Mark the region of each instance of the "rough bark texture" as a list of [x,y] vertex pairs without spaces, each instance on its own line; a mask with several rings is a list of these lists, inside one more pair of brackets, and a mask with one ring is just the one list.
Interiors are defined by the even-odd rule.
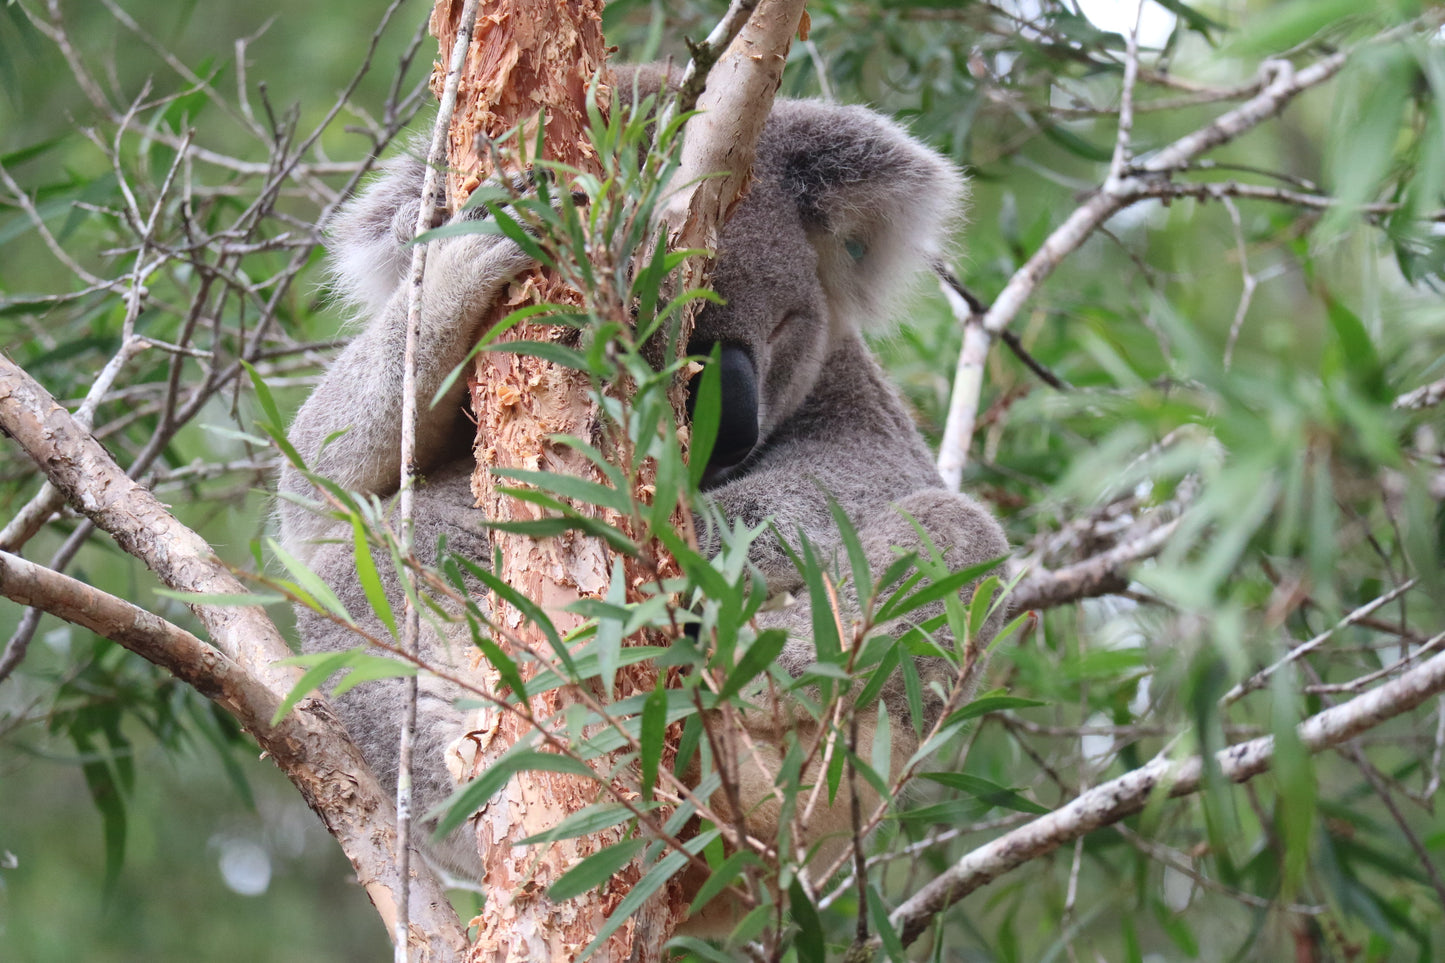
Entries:
[[[538,120],[545,113],[543,157],[593,172],[597,162],[587,141],[586,89],[600,69],[607,88],[599,0],[552,4],[509,0],[483,0],[449,138],[449,204],[454,210],[477,185],[497,173],[488,143],[514,128],[522,130],[528,152],[535,143]],[[599,797],[597,784],[564,775],[536,773],[515,780],[486,806],[476,822],[488,904],[478,919],[475,961],[573,959],[640,876],[634,863],[602,890],[556,905],[544,895],[549,884],[578,861],[620,839],[616,830],[542,847],[516,848],[510,841],[545,829]],[[722,223],[745,189],[755,147],[801,16],[803,0],[761,2],[710,76],[717,78],[698,103],[711,117],[690,127],[679,183],[698,182],[678,192],[680,207],[663,216],[673,245],[714,247]],[[471,401],[478,421],[478,474],[474,482],[480,510],[495,520],[533,519],[540,509],[498,493],[488,469],[502,467],[550,471],[604,481],[584,458],[549,440],[558,433],[595,441],[600,418],[586,377],[535,358],[490,351],[478,359]],[[604,542],[576,534],[542,541],[495,532],[503,579],[547,610],[563,633],[581,621],[561,610],[578,599],[605,595],[614,558]],[[647,961],[662,959],[662,947],[685,914],[687,902],[680,883],[674,880],[618,930],[594,959]],[[477,724],[478,771],[526,734],[518,717],[492,714]],[[578,305],[580,297],[539,271],[518,281],[497,318],[521,305],[540,301]],[[534,652],[548,649],[541,632],[493,598],[493,615]],[[620,672],[613,693],[600,694],[609,702],[653,689],[655,670],[638,667]],[[445,51],[456,34],[460,0],[437,0],[431,27]],[[534,700],[535,717],[553,716],[573,696],[560,689]],[[515,339],[550,340],[557,332],[544,325],[524,323],[508,334]],[[628,594],[646,577],[627,559]],[[686,286],[699,283],[704,264],[690,269]],[[605,103],[611,91],[599,88],[598,100]],[[702,181],[702,175],[717,172],[728,176]]]
[[[587,136],[586,89],[605,62],[598,0],[554,4],[506,0],[486,0],[481,7],[449,137],[449,205],[458,207],[475,186],[496,173],[486,143],[517,127],[531,152],[541,116],[545,115],[543,157],[592,172],[599,170]],[[573,960],[594,937],[641,874],[635,865],[623,870],[608,887],[556,904],[546,897],[546,888],[578,861],[622,839],[618,830],[536,847],[516,848],[511,841],[549,828],[600,797],[596,782],[562,774],[531,773],[515,779],[485,807],[476,822],[487,904],[473,923],[478,931],[471,958],[480,961]],[[497,493],[489,467],[540,469],[604,481],[587,460],[548,440],[556,433],[591,439],[600,418],[585,375],[526,356],[489,351],[478,358],[472,397],[480,442],[475,489],[481,511],[496,521],[537,518],[540,509]],[[562,609],[580,598],[605,596],[613,557],[602,541],[578,535],[540,540],[497,532],[493,544],[502,557],[501,577],[543,608],[564,634],[582,621]],[[661,948],[687,909],[676,887],[664,889],[612,936],[594,960],[661,960]],[[478,725],[478,772],[528,733],[519,718],[486,713]],[[580,305],[580,296],[539,270],[518,281],[497,319],[519,305],[541,301]],[[549,649],[542,632],[493,598],[493,615],[535,652]],[[443,50],[451,48],[460,2],[440,0],[431,23]],[[612,699],[650,691],[656,677],[650,669],[620,673]],[[537,717],[551,717],[573,698],[563,689],[533,700]],[[558,332],[546,324],[524,323],[508,334],[508,339],[551,340]]]
[[[529,152],[535,143],[537,123],[545,110],[544,157],[595,172],[595,156],[588,140],[585,104],[587,87],[605,64],[605,47],[601,31],[602,0],[568,0],[558,3],[523,0],[483,0],[458,93],[457,108],[450,128],[448,198],[458,207],[478,184],[493,173],[486,149],[478,150],[477,135],[494,140],[515,126],[521,128]],[[429,24],[443,52],[450,50],[457,34],[462,0],[438,0]],[[599,100],[606,100],[607,90],[599,90]]]

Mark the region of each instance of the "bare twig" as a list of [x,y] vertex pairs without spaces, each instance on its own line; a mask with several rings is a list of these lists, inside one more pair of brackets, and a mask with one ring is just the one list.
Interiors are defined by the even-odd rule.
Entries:
[[[1304,686],[1303,691],[1308,694],[1358,693],[1381,678],[1390,676],[1419,661],[1445,644],[1445,633],[1440,633],[1424,641],[1413,651],[1391,664],[1345,683],[1333,684],[1316,683]],[[1366,619],[1358,619],[1362,624]]]
[[[933,269],[946,300],[958,324],[965,329],[971,324],[978,324],[987,310],[987,306],[970,291],[946,264],[934,263]],[[1007,330],[1002,333],[1002,339],[1019,360],[1044,382],[1056,390],[1068,390],[1070,386],[1047,367],[1033,357],[1016,335]]]
[[1395,408],[1407,410],[1419,410],[1438,405],[1445,401],[1445,379],[1441,379],[1398,396],[1393,403]]
[[1284,904],[1235,889],[1197,870],[1187,855],[1142,836],[1122,823],[1116,823],[1112,828],[1136,849],[1162,865],[1182,874],[1200,886],[1254,908],[1265,910],[1280,909],[1293,914],[1312,916],[1326,912],[1323,906],[1300,904]]
[[1263,687],[1274,673],[1284,666],[1294,662],[1320,646],[1338,631],[1371,614],[1383,606],[1397,599],[1416,586],[1417,580],[1411,579],[1352,611],[1332,627],[1293,647],[1280,659],[1231,688],[1219,701],[1222,706],[1229,706],[1248,693]]
[[[400,545],[404,554],[412,552],[415,482],[418,472],[416,444],[417,420],[417,361],[428,245],[419,243],[412,248],[403,373],[400,455],[401,475],[399,482]],[[478,0],[466,0],[461,13],[429,147],[421,199],[414,236],[420,236],[435,226],[432,221],[442,199],[444,179],[441,173],[446,155],[448,133],[456,105],[457,92],[476,23]],[[403,717],[401,721],[396,795],[398,844],[396,849],[397,873],[402,885],[400,907],[394,923],[393,943],[396,963],[408,963],[408,891],[411,828],[412,761],[418,692],[417,675],[411,674],[404,681]],[[410,591],[406,593],[402,641],[405,652],[418,652],[419,616]]]
[[[696,102],[700,113],[689,122],[678,171],[674,176],[670,196],[659,216],[668,233],[670,248],[716,250],[719,230],[739,197],[749,174],[762,127],[769,115],[772,99],[780,83],[790,41],[797,29],[803,10],[802,0],[778,0],[757,6],[708,75],[709,83]],[[699,264],[681,282],[683,288],[692,287],[702,271]],[[713,34],[723,37],[731,24],[720,24]],[[746,0],[739,0],[737,7],[742,10]]]
[[691,58],[683,74],[675,107],[668,108],[660,118],[659,128],[665,127],[671,116],[678,112],[687,112],[695,107],[706,85],[711,69],[740,32],[760,0],[732,0],[724,15],[701,43],[688,43]]
[[1249,269],[1246,243],[1242,223],[1238,209],[1231,199],[1225,196],[1222,200],[1233,226],[1236,242],[1237,255],[1242,276],[1242,289],[1236,312],[1229,329],[1223,356],[1223,366],[1226,371],[1231,367],[1234,349],[1259,280]]
[[1138,562],[1158,554],[1180,526],[1180,518],[1174,518],[1147,530],[1142,534],[1073,565],[1052,571],[1040,569],[1027,575],[1011,593],[1011,601],[1017,610],[1048,608],[1085,598],[1122,591],[1128,584],[1127,569]]
[[1126,174],[1132,158],[1132,145],[1131,140],[1134,115],[1134,93],[1139,70],[1138,32],[1145,0],[1137,0],[1134,19],[1126,38],[1126,48],[1115,144],[1104,188],[1105,194],[1117,191]]

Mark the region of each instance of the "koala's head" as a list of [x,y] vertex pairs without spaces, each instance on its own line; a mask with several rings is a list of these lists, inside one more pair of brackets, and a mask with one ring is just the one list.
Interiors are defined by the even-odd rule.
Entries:
[[742,462],[802,405],[818,381],[832,348],[866,328],[890,321],[919,269],[944,255],[948,237],[960,218],[967,191],[958,169],[892,121],[867,108],[806,101],[778,101],[759,142],[751,187],[722,231],[712,284],[725,303],[707,305],[700,314],[689,349],[706,355],[716,343],[722,346],[723,412],[718,441],[708,467],[710,477]]

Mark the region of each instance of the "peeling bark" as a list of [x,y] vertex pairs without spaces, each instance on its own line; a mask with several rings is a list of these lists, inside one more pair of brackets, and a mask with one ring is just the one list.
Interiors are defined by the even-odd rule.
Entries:
[[[499,155],[487,146],[515,127],[530,152],[544,115],[543,157],[596,174],[600,169],[587,135],[586,90],[601,70],[598,101],[609,99],[598,0],[551,4],[488,0],[482,3],[449,137],[449,205],[455,210],[484,179],[518,170],[495,170]],[[642,872],[632,864],[601,889],[556,904],[545,895],[548,887],[580,860],[624,838],[620,829],[535,847],[515,848],[512,841],[547,829],[600,797],[596,781],[556,773],[528,773],[512,780],[475,819],[487,901],[477,919],[473,961],[572,960],[590,943]],[[478,424],[478,473],[473,483],[480,509],[491,519],[505,521],[538,518],[540,509],[497,492],[489,468],[504,467],[549,471],[604,481],[584,457],[549,440],[558,433],[591,439],[601,419],[586,375],[527,356],[490,351],[478,357],[471,399]],[[603,541],[578,534],[541,540],[494,531],[493,544],[502,557],[501,577],[544,609],[562,634],[580,625],[582,618],[562,611],[575,600],[605,597],[614,556]],[[613,934],[594,960],[661,960],[663,945],[687,909],[675,884],[665,888]],[[527,724],[515,716],[483,713],[474,735],[480,747],[474,766],[480,771],[527,734]],[[542,301],[580,306],[582,297],[539,269],[517,281],[496,320],[520,305]],[[494,617],[515,634],[518,646],[548,651],[543,633],[494,597],[490,603]],[[445,51],[456,33],[460,2],[441,0],[433,11],[432,28]],[[655,671],[641,668],[620,673],[610,700],[652,690]],[[536,718],[552,717],[575,697],[560,689],[532,700]],[[553,340],[558,330],[543,323],[523,323],[506,335],[507,340]]]
[[[521,130],[524,150],[531,151],[544,115],[543,157],[592,173],[599,169],[587,137],[586,91],[599,71],[598,103],[610,100],[598,0],[553,4],[485,0],[481,7],[449,137],[449,206],[454,210],[487,177],[519,173],[516,169],[495,170],[500,157],[489,145],[511,129]],[[476,821],[487,902],[475,925],[474,961],[572,959],[592,938],[642,874],[639,865],[631,864],[600,890],[555,905],[544,895],[548,886],[578,861],[623,838],[618,829],[541,847],[516,848],[511,841],[545,829],[600,797],[597,782],[551,773],[531,773],[515,779],[483,809]],[[756,144],[802,11],[802,0],[761,2],[711,75],[723,79],[704,93],[699,106],[710,111],[707,122],[690,128],[679,182],[678,206],[663,217],[672,244],[714,247],[723,220],[743,193]],[[559,434],[595,441],[602,421],[587,376],[528,356],[487,351],[477,361],[471,400],[478,424],[478,473],[472,484],[481,510],[498,522],[540,518],[541,508],[498,493],[490,468],[545,470],[605,482],[588,460],[550,439]],[[545,610],[563,634],[582,622],[563,610],[575,600],[605,597],[615,557],[603,541],[576,533],[541,540],[494,531],[502,578]],[[616,931],[594,959],[660,961],[663,946],[687,911],[682,884],[674,879]],[[484,713],[476,728],[478,772],[528,733],[520,717]],[[542,301],[580,306],[581,296],[538,270],[516,282],[494,321],[522,305]],[[516,647],[547,652],[543,633],[493,598],[493,617],[515,636]],[[608,702],[653,690],[657,671],[641,665],[619,672],[614,691],[600,695]],[[438,0],[430,24],[445,51],[457,33],[460,0]],[[533,699],[534,718],[552,717],[578,696],[563,689]],[[546,341],[556,337],[556,328],[525,322],[506,335],[509,339]],[[634,559],[623,559],[629,596],[647,578]],[[585,505],[577,507],[625,529],[624,521]],[[687,271],[687,286],[700,282],[705,265],[698,263]],[[655,554],[664,575],[672,574],[670,561],[658,546]],[[700,175],[717,172],[728,176],[704,180]]]

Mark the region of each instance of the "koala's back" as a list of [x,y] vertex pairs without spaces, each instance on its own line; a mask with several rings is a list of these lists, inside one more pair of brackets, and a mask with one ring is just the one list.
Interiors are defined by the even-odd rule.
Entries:
[[[455,707],[466,691],[444,676],[466,677],[471,646],[462,622],[443,625],[423,617],[418,642],[418,656],[444,674],[423,673],[419,678],[413,775],[414,811],[421,815],[448,798],[457,784],[443,760],[451,745],[466,731],[465,714]],[[444,536],[449,550],[485,565],[490,557],[489,542],[469,484],[475,464],[463,458],[429,473],[419,484],[414,501],[414,551],[424,564],[435,564],[438,539]],[[394,791],[397,781],[400,732],[407,694],[403,678],[375,681],[353,688],[333,701],[352,738],[383,785]],[[368,633],[385,640],[388,631],[374,614],[357,575],[350,542],[321,544],[310,562],[315,571]],[[360,643],[356,632],[304,607],[297,607],[297,624],[304,652],[348,651]],[[479,871],[475,842],[463,828],[428,850],[445,868],[467,879]],[[389,558],[380,558],[376,567],[385,592],[397,614],[405,596]],[[484,598],[481,583],[469,584],[471,598]]]

